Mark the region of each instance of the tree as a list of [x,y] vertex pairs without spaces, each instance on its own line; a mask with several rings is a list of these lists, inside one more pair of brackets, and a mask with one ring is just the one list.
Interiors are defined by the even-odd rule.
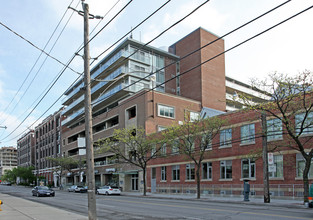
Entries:
[[11,170],[5,170],[5,173],[3,177],[2,176],[2,180],[5,180],[13,183],[17,183],[16,182],[17,177],[20,177],[21,181],[23,184],[27,184],[32,183],[35,178],[35,176],[33,173],[34,167],[16,167]]
[[73,157],[59,157],[55,158],[49,157],[51,158],[46,158],[53,163],[54,171],[58,176],[60,184],[60,190],[63,187],[61,183],[61,180],[63,176],[65,171],[71,172],[72,170],[78,167],[80,167],[79,168],[81,172],[81,169],[83,161],[81,160],[74,159]]
[[237,98],[246,106],[250,109],[264,112],[269,117],[275,118],[280,123],[275,123],[269,126],[275,129],[267,132],[267,136],[275,135],[282,132],[279,128],[278,124],[282,124],[285,129],[287,139],[283,143],[275,147],[288,147],[299,151],[303,157],[305,162],[303,173],[304,197],[304,201],[307,202],[309,193],[309,186],[308,175],[310,170],[312,157],[313,157],[313,149],[308,149],[313,146],[310,143],[313,133],[313,92],[312,94],[313,76],[311,71],[305,71],[292,77],[282,74],[273,73],[269,75],[268,79],[262,80],[255,80],[252,82],[252,86],[266,92],[270,96],[270,100],[264,104],[255,105],[251,102],[251,98],[244,94],[239,93]]
[[142,169],[143,175],[143,180],[144,188],[143,195],[146,196],[147,187],[146,184],[146,175],[147,165],[150,160],[155,157],[160,149],[155,146],[163,144],[165,140],[161,140],[154,134],[147,136],[144,128],[140,128],[130,127],[132,128],[116,129],[113,133],[113,137],[98,141],[97,144],[100,148],[102,152],[113,153],[120,163],[126,163],[131,164]]
[[200,199],[201,190],[200,187],[200,172],[203,159],[210,153],[209,149],[212,148],[212,141],[217,135],[220,131],[222,126],[227,122],[216,115],[216,117],[207,118],[199,121],[193,122],[190,121],[186,122],[182,125],[175,125],[170,127],[163,132],[162,133],[164,138],[172,141],[173,145],[177,148],[180,153],[186,155],[188,159],[192,160],[195,165],[195,173],[197,188],[197,198]]

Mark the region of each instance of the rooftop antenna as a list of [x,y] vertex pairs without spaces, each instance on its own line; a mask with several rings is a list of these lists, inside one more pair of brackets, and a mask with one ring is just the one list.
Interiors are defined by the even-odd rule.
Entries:
[[130,39],[133,39],[132,26],[131,29]]

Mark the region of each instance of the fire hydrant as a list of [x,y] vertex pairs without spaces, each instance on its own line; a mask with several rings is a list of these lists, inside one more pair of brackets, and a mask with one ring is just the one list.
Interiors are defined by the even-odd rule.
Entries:
[[1,199],[0,201],[0,211],[2,211],[1,206],[3,203]]

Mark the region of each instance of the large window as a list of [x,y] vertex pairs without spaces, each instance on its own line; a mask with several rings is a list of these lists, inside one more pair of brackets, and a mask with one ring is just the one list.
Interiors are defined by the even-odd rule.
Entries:
[[195,180],[195,164],[186,164],[186,180]]
[[270,171],[269,173],[269,177],[272,178],[282,178],[283,176],[283,155],[274,155],[274,164],[269,166],[273,166],[273,171]]
[[211,135],[207,134],[203,134],[202,136],[201,143],[201,147],[205,148],[202,150],[208,150],[212,149],[212,140]]
[[206,163],[202,163],[202,179],[205,180],[211,180],[212,178],[212,162],[208,162]]
[[193,122],[198,121],[200,118],[200,114],[197,112],[190,112],[190,121]]
[[174,111],[174,107],[164,106],[166,105],[160,105],[159,103],[158,108],[158,116],[161,116],[170,118],[174,118],[175,116]]
[[220,135],[220,147],[224,147],[231,146],[232,136],[232,129],[231,128],[227,129],[221,130]]
[[167,167],[163,166],[161,168],[161,181],[166,181],[166,168]]
[[280,119],[276,118],[275,119],[267,120],[267,140],[269,141],[273,140],[282,139],[282,123]]
[[250,125],[245,125],[241,127],[241,144],[243,144],[254,143],[255,141],[255,125],[253,124],[248,124]]
[[172,143],[172,154],[178,154],[179,152],[179,140],[174,140]]
[[180,166],[178,165],[173,165],[172,168],[172,180],[178,181],[179,179],[180,181]]
[[161,147],[160,152],[162,156],[165,156],[166,154],[167,148],[166,147],[166,143],[164,143]]
[[[302,134],[312,134],[313,132],[313,112],[309,112],[311,113],[308,113],[307,117],[304,121],[305,113],[297,114],[295,117],[295,125],[296,133],[299,134],[302,129]],[[301,126],[303,126],[302,128],[301,130]]]
[[[297,176],[298,178],[302,178],[303,177],[303,173],[305,166],[305,160],[301,154],[297,154],[296,156],[296,160]],[[313,162],[311,159],[311,165],[310,170],[308,175],[310,176],[308,177],[313,177]]]
[[257,177],[255,175],[255,161],[251,159],[242,159],[241,163],[242,171],[242,178],[253,178]]
[[220,179],[232,179],[232,161],[230,160],[223,160],[225,161],[220,161]]

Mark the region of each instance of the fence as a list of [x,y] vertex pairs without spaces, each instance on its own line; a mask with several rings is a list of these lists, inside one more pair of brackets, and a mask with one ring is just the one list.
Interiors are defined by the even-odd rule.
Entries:
[[[243,184],[201,184],[200,190],[202,195],[213,196],[239,196],[243,195]],[[270,184],[270,193],[271,197],[286,197],[299,198],[303,197],[303,184]],[[191,185],[181,184],[158,184],[156,187],[156,193],[179,194],[196,194],[196,184]],[[250,184],[250,197],[263,197],[263,184]]]

